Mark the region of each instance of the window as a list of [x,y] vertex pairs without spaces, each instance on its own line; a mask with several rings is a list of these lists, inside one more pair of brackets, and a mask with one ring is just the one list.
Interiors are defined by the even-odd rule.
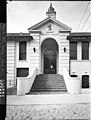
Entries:
[[19,44],[19,60],[26,60],[26,41],[20,41]]
[[82,78],[82,88],[89,88],[89,75],[83,75]]
[[82,42],[82,60],[89,60],[89,42]]
[[17,68],[17,77],[27,77],[29,74],[29,68]]
[[77,42],[70,42],[70,59],[73,60],[77,60]]

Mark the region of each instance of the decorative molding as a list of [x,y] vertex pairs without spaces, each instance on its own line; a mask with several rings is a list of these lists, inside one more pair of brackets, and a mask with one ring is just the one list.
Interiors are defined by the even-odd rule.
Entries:
[[54,31],[52,29],[52,25],[50,24],[48,24],[47,28],[48,26],[48,31],[47,29],[46,33],[53,33]]
[[29,30],[29,33],[41,33],[41,31],[39,30]]

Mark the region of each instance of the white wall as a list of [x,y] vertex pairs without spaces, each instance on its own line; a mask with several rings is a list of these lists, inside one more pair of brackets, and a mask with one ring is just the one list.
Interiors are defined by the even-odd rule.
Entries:
[[70,66],[71,66],[70,74],[71,73],[72,75],[74,71],[75,73],[75,74],[80,76],[86,74],[91,74],[91,59],[90,61],[84,60],[85,61],[79,60],[71,60]]
[[[89,75],[90,76],[89,79],[89,84],[91,89],[91,60],[89,61],[83,60],[85,61],[80,60],[76,61],[75,60],[71,60],[70,67],[71,67],[70,74],[74,74],[75,71],[75,74],[79,76],[81,80],[82,80],[82,75]],[[82,82],[82,81],[81,81],[81,82]]]
[[91,40],[89,43],[89,60],[82,60],[82,43],[80,42],[78,42],[77,47],[77,60],[70,60],[70,74],[74,74],[74,73],[80,77],[80,79],[82,79],[82,75],[89,75],[90,76],[89,79],[90,89],[91,87]]
[[[38,67],[39,69],[39,37],[35,35],[34,37],[33,35],[34,40],[32,41],[27,41],[27,59],[25,60],[19,60],[19,41],[9,41],[8,39],[7,46],[7,86],[10,86],[10,80],[11,82],[11,86],[16,84],[16,74],[17,74],[16,72],[17,68],[29,68],[30,73],[33,67]],[[34,47],[36,48],[36,52],[34,53],[33,49]]]
[[[7,44],[7,86],[11,86],[15,84],[15,42],[13,41],[8,41]],[[11,85],[10,83],[11,81]]]
[[[30,42],[29,51],[31,52],[29,53],[30,57],[29,61],[30,63],[30,69],[34,68],[35,67],[39,68],[38,69],[38,73],[40,73],[40,67],[39,69],[40,61],[40,49],[39,51],[40,47],[40,37],[39,33],[31,33],[31,36],[33,36],[33,40],[31,41]],[[35,46],[36,51],[34,53],[33,49]]]
[[[67,39],[67,35],[68,37],[69,33],[62,32],[64,33],[60,33],[60,55],[59,59],[60,63],[60,74],[64,74],[62,73],[63,67],[66,67],[69,71],[69,41]],[[66,52],[64,52],[64,46],[66,48]]]

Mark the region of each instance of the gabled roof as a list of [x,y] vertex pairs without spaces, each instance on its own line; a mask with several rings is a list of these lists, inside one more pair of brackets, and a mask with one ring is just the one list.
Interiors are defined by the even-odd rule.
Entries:
[[48,22],[51,21],[55,23],[60,27],[62,27],[62,26],[66,29],[70,31],[71,31],[71,28],[57,20],[53,18],[49,17],[47,17],[47,18],[36,24],[29,28],[27,29],[30,30],[35,30],[42,26]]

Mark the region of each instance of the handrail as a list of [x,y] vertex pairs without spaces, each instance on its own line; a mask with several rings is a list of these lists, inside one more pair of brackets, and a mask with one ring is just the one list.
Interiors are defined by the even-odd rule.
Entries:
[[33,68],[29,73],[29,76],[25,77],[21,77],[17,78],[17,95],[24,95],[29,92],[33,84],[35,78],[37,74],[37,68]]
[[63,68],[63,75],[64,79],[68,92],[68,93],[75,94],[82,92],[81,91],[81,87],[80,82],[81,82],[79,77],[70,77],[70,76],[66,68]]

